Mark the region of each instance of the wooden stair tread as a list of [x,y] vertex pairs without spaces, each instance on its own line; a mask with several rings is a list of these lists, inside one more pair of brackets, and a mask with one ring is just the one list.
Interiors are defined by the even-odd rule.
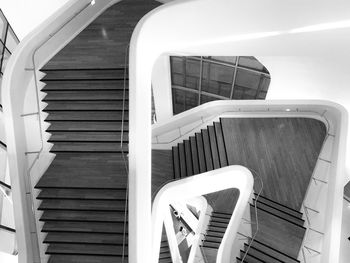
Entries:
[[193,136],[192,136],[189,138],[190,142],[191,154],[192,158],[193,174],[195,175],[200,173],[199,165],[198,152],[196,140],[197,139]]
[[[98,101],[80,100],[71,101],[67,100],[61,100],[49,101],[48,105],[45,107],[44,111],[55,110],[89,110],[93,111],[106,110],[113,111],[118,110],[122,110],[123,108],[123,102],[122,98],[117,100],[102,100]],[[124,103],[125,108],[128,108],[129,103],[127,99]]]
[[122,121],[122,120],[126,121],[130,118],[129,117],[128,111],[116,111],[112,112],[108,111],[65,111],[59,110],[61,111],[55,111],[47,110],[46,112],[49,114],[45,120],[46,121],[50,122],[51,121],[57,121],[61,120],[68,121]]
[[125,211],[125,200],[76,200],[58,199],[60,200],[54,199],[47,199],[42,201],[39,207],[39,210],[55,209],[56,210],[75,210],[96,211],[100,210],[105,211]]
[[185,151],[186,165],[186,175],[188,176],[192,176],[193,174],[193,168],[192,161],[191,148],[189,140],[185,140],[183,144],[184,144]]
[[[69,255],[55,254],[51,254],[48,263],[75,263],[79,262],[98,263],[114,263],[118,262],[121,263],[122,261],[122,257],[120,256],[106,256],[86,255]],[[125,259],[127,260],[127,255]]]
[[[94,101],[103,100],[114,100],[123,99],[124,94],[123,90],[98,90],[100,91],[92,90],[68,91],[62,90],[64,91],[47,91],[47,95],[44,100],[45,101],[65,100],[69,101],[74,100],[86,100],[84,101],[90,100]],[[126,98],[128,98],[128,93],[125,93]]]
[[[122,137],[121,138],[122,133],[120,132],[91,132],[87,131],[73,132],[65,131],[59,132],[55,131],[51,136],[48,142],[65,142],[69,141],[74,142],[90,142],[88,141],[95,142],[120,142]],[[124,131],[123,136],[123,142],[128,143],[128,133]]]
[[62,232],[49,232],[45,238],[44,243],[69,243],[67,244],[73,243],[80,244],[78,243],[85,244],[103,244],[122,245],[123,243],[123,234],[114,234],[100,233],[102,234],[96,233],[82,233]]
[[196,133],[195,135],[197,147],[198,153],[199,167],[200,173],[203,173],[207,171],[205,156],[203,143],[202,134],[200,133]]
[[220,160],[217,143],[216,137],[215,130],[213,126],[208,126],[207,128],[209,137],[211,152],[211,154],[213,162],[213,169],[217,169],[221,168],[220,164]]
[[214,126],[217,142],[218,151],[220,159],[220,163],[221,167],[225,167],[228,165],[226,153],[226,149],[223,134],[221,124],[220,122],[214,122]]
[[180,163],[180,172],[181,178],[183,178],[187,177],[186,160],[186,158],[184,144],[180,143],[181,144],[178,144],[179,157]]
[[205,158],[206,163],[207,171],[210,171],[214,169],[213,164],[212,155],[211,150],[209,137],[208,130],[203,129],[201,132],[203,141],[203,146],[204,150]]
[[125,214],[120,212],[110,211],[100,211],[94,210],[93,212],[90,210],[85,211],[63,210],[44,210],[44,211],[39,221],[75,221],[98,222],[124,222]]
[[38,195],[37,199],[41,200],[46,199],[73,199],[94,200],[125,200],[126,196],[126,189],[118,189],[114,190],[108,189],[68,189],[50,188],[48,189],[43,189]]
[[124,122],[124,126],[123,126],[121,121],[107,121],[109,122],[103,121],[50,121],[50,125],[48,129],[46,131],[50,133],[52,133],[56,131],[93,131],[97,132],[102,131],[122,131],[122,126],[127,132],[128,128],[128,122]]
[[[92,90],[96,91],[101,90],[124,90],[124,81],[125,80],[122,79],[118,80],[111,80],[107,81],[103,80],[88,80],[72,81],[62,80],[52,81],[48,81],[45,86],[41,91],[45,92],[55,90],[65,90],[67,91],[72,90],[76,91],[77,90]],[[128,80],[126,80],[126,90],[128,90]]]
[[[254,248],[255,247],[250,247],[249,251],[249,255],[254,256],[254,257],[259,259],[265,262],[274,263],[281,263],[281,261],[279,259],[275,258],[272,256],[265,253],[265,251],[261,251]],[[248,247],[246,243],[244,246],[245,250],[245,252]]]
[[47,74],[40,80],[44,82],[56,80],[124,80],[124,68],[116,69],[105,69],[101,70],[97,69],[59,69],[49,70],[44,68],[40,70]]
[[128,151],[128,145],[125,143],[123,143],[123,148],[119,142],[55,142],[53,147],[51,148],[50,152],[56,153],[59,152],[117,152],[122,152],[127,153]]
[[[46,221],[42,229],[42,232],[65,232],[88,233],[111,233],[124,234],[124,223],[100,222],[80,222],[58,221]],[[127,229],[126,227],[126,231],[128,231]]]
[[[122,255],[123,251],[123,246],[119,245],[107,245],[87,244],[50,244],[46,250],[46,254],[60,254],[91,255],[113,255],[118,256]],[[125,250],[124,248],[124,253],[127,254],[127,246]]]
[[174,171],[174,179],[177,179],[181,178],[180,168],[180,164],[178,148],[179,147],[175,146],[173,147],[172,148],[173,163]]

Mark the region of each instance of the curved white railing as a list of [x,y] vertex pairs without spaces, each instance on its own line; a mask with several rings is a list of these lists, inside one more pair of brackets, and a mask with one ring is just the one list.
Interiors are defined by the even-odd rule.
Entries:
[[236,205],[218,251],[217,262],[225,263],[229,263],[234,256],[232,246],[248,201],[253,190],[254,179],[249,170],[241,166],[231,166],[222,168],[170,183],[164,186],[158,193],[154,201],[152,211],[152,229],[153,233],[152,250],[152,258],[151,262],[158,262],[159,256],[159,246],[161,239],[162,229],[163,223],[169,211],[169,206],[172,202],[179,201],[185,201],[194,197],[227,189],[233,188],[237,188],[240,192]]
[[89,5],[92,1],[88,0],[77,1],[71,0],[45,21],[25,38],[18,46],[8,62],[2,85],[2,95],[6,125],[7,145],[9,160],[9,168],[13,191],[13,202],[17,205],[14,207],[16,230],[18,240],[19,262],[41,262],[45,257],[43,249],[39,250],[39,244],[44,238],[43,234],[36,230],[43,225],[36,218],[41,215],[36,215],[39,203],[36,199],[37,191],[33,187],[47,168],[54,157],[49,151],[52,145],[46,142],[50,135],[44,131],[49,125],[43,121],[46,115],[41,112],[46,105],[39,101],[46,95],[38,90],[44,85],[37,81],[44,75],[37,70],[44,65],[60,50],[106,9],[121,0],[104,0],[94,1],[94,5]]

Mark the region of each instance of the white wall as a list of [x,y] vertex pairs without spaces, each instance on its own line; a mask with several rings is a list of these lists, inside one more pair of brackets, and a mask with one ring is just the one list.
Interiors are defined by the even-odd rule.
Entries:
[[57,9],[62,6],[69,1],[67,0],[52,0],[48,1],[46,0],[0,0],[0,7],[20,40],[22,39],[31,31],[57,10]]

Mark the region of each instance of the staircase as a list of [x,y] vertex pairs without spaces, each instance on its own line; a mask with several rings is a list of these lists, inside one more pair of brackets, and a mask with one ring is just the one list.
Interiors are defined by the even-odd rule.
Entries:
[[165,227],[163,227],[161,242],[160,246],[159,263],[172,263],[172,260],[169,246],[165,229]]
[[[300,212],[292,209],[277,202],[260,195],[258,200],[254,199],[251,205],[252,231],[254,234],[256,229],[254,202],[256,202],[259,222],[259,231],[244,261],[248,263],[279,262],[298,262],[297,257],[305,232],[304,221]],[[180,179],[223,167],[228,166],[228,162],[224,135],[221,121],[215,122],[188,139],[172,147],[174,174],[174,179]],[[209,262],[215,262],[218,249],[220,245],[232,214],[224,211],[214,209],[202,247],[202,251]],[[240,257],[237,258],[237,262],[242,262],[242,258],[246,250],[242,250]],[[247,242],[244,249],[248,249]]]
[[[43,101],[48,104],[44,111],[49,114],[45,120],[51,124],[46,131],[52,134],[49,142],[53,144],[51,152],[57,154],[50,166],[35,187],[41,191],[37,198],[42,201],[39,210],[43,212],[39,220],[44,223],[41,231],[48,234],[43,242],[47,245],[46,254],[50,255],[49,263],[64,262],[123,262],[127,262],[128,249],[127,244],[127,175],[128,127],[128,89],[124,90],[124,69],[68,70],[63,69],[49,70],[43,70],[46,75],[42,80],[47,85],[41,90],[47,94]],[[124,94],[126,107],[123,112],[123,98]]]

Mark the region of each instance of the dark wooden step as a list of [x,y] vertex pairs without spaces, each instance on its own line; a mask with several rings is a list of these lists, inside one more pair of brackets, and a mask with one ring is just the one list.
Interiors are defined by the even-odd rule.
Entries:
[[[264,203],[260,202],[260,197],[259,200],[256,204],[259,209],[263,209],[268,212],[277,216],[285,219],[298,225],[303,226],[305,221],[302,219],[298,217],[296,217],[290,214],[283,211],[279,210],[279,206],[275,207],[277,206],[268,205]],[[252,201],[255,202],[255,199]]]
[[226,229],[225,227],[220,227],[209,225],[208,230],[208,231],[212,232],[225,233]]
[[169,257],[161,258],[159,259],[159,263],[172,263],[173,262],[171,258],[171,256],[167,256]]
[[[110,234],[88,233],[82,233],[62,232],[49,232],[45,238],[44,243],[64,243],[71,244],[69,243],[84,244],[101,244],[122,245],[123,243],[123,234]],[[127,237],[126,238],[125,242],[127,243],[128,242]]]
[[122,99],[118,99],[120,100],[112,100],[114,101],[104,100],[97,101],[77,100],[73,101],[61,100],[49,101],[48,105],[46,106],[44,110],[46,111],[53,110],[83,110],[100,111],[100,110],[104,111],[121,110],[123,109],[123,104],[125,109],[128,109],[128,105],[129,103],[127,99],[124,103]]
[[[98,91],[94,90],[86,90],[82,91],[47,91],[47,96],[42,100],[46,102],[50,101],[63,100],[69,101],[80,100],[90,100],[88,101],[105,100],[109,101],[112,100],[120,100],[124,98],[124,94],[123,90],[102,90]],[[128,98],[128,93],[125,93],[125,98]]]
[[63,152],[113,152],[117,153],[119,152],[123,152],[127,153],[128,151],[128,143],[123,143],[123,147],[119,142],[65,142],[55,142],[53,147],[51,148],[50,152],[54,153]]
[[40,221],[64,221],[97,222],[125,222],[125,213],[110,211],[83,211],[61,210],[45,210],[41,216]]
[[220,166],[222,167],[226,167],[228,164],[226,150],[226,148],[223,135],[221,124],[220,122],[214,122],[214,126],[216,138],[218,150],[219,155],[220,159]]
[[62,244],[56,243],[58,244],[50,244],[46,250],[46,254],[61,254],[84,255],[101,255],[105,256],[107,255],[116,256],[120,256],[123,254],[123,250],[124,250],[124,254],[127,255],[127,247],[123,249],[123,245],[110,245],[88,244]]
[[[274,263],[283,263],[283,262],[272,256],[268,255],[265,251],[261,251],[253,247],[250,247],[249,250],[249,255],[250,255],[261,260],[265,262]],[[245,252],[248,248],[248,245],[246,244],[244,244],[244,246]]]
[[174,174],[174,179],[180,179],[181,177],[180,166],[179,153],[178,148],[177,146],[173,146],[172,149],[173,160]]
[[108,189],[67,189],[51,188],[43,189],[38,195],[37,199],[41,200],[46,199],[61,199],[94,200],[125,200],[126,196],[126,189],[118,189],[114,190]]
[[[51,136],[48,142],[87,142],[91,141],[92,142],[120,142],[122,138],[122,132],[90,132],[86,131],[74,132],[64,131],[58,132],[60,131],[55,131]],[[124,132],[123,135],[123,142],[128,143],[128,132]]]
[[231,218],[232,214],[230,214],[222,212],[213,211],[212,213],[212,217],[220,218],[224,218],[229,219]]
[[[251,263],[269,263],[271,262],[266,262],[254,256],[249,253],[245,256],[244,262]],[[245,252],[246,251],[240,250],[240,259],[243,259]],[[241,262],[240,260],[239,262]]]
[[[55,254],[51,254],[49,258],[48,263],[81,263],[85,262],[92,263],[114,263],[118,262],[121,263],[122,261],[122,256],[105,256],[85,255],[69,255]],[[124,261],[127,262],[127,256]]]
[[[102,90],[123,90],[124,88],[124,83],[123,79],[119,80],[108,80],[110,81],[102,80],[92,80],[70,81],[63,80],[53,81],[48,81],[46,85],[42,90],[43,92],[52,91],[61,91],[65,90],[67,91],[88,90],[93,90],[97,91]],[[126,84],[126,89],[128,92],[128,79],[125,84]]]
[[202,246],[205,247],[213,248],[218,249],[221,243],[213,242],[211,242],[206,240],[204,241]]
[[199,165],[198,152],[196,140],[197,139],[193,136],[192,136],[188,139],[190,140],[190,144],[192,160],[193,174],[195,175],[200,173]]
[[205,159],[206,163],[207,171],[210,171],[214,169],[213,167],[213,163],[211,149],[209,137],[208,130],[204,129],[201,132],[203,141],[203,145],[204,149]]
[[[305,229],[305,226],[304,228],[303,223],[301,224],[299,220],[294,220],[294,218],[289,218],[291,217],[284,213],[277,213],[275,209],[269,207],[262,204],[257,203],[257,208],[265,213],[267,213],[282,220],[287,221],[287,222],[303,229]],[[250,203],[251,209],[254,209],[254,205]]]
[[46,131],[51,133],[57,131],[93,131],[97,132],[102,131],[100,132],[111,131],[122,131],[123,127],[124,131],[128,131],[128,122],[125,121],[123,126],[121,121],[108,121],[110,122],[102,121],[50,121],[50,125],[48,129]]
[[[59,221],[49,221],[44,223],[42,230],[42,232],[64,232],[87,233],[111,233],[124,234],[124,223],[99,222],[79,222]],[[127,226],[125,230],[127,231]]]
[[[291,215],[298,218],[302,218],[303,214],[299,211],[293,209],[289,207],[283,205],[279,203],[264,196],[260,195],[258,201],[265,204],[273,207]],[[254,193],[255,197],[257,197],[257,193]]]
[[207,171],[205,156],[203,143],[202,134],[200,133],[196,133],[195,135],[197,147],[198,154],[199,166],[200,173],[203,173]]
[[187,176],[192,176],[193,174],[192,156],[191,152],[191,148],[189,140],[185,140],[183,144],[184,144],[185,151],[186,165],[186,172]]
[[125,211],[125,200],[73,200],[61,199],[57,200],[53,199],[47,199],[42,201],[39,207],[39,210],[72,210],[95,211]]
[[205,238],[205,240],[209,242],[220,243],[222,242],[222,237],[214,236],[206,235]]
[[185,150],[184,145],[183,143],[179,143],[178,146],[179,155],[180,165],[180,172],[181,178],[183,178],[187,177],[186,160]]
[[222,239],[224,235],[224,232],[220,231],[221,232],[213,231],[212,231],[208,229],[206,233],[206,236],[210,236],[220,238]]
[[60,81],[83,80],[124,80],[124,69],[122,68],[120,69],[72,69],[68,70],[64,69],[56,69],[52,70],[44,69],[40,70],[45,73],[47,74],[40,80],[44,82],[62,80]]
[[220,160],[217,143],[216,138],[215,130],[213,126],[208,126],[207,131],[208,129],[209,141],[210,141],[211,151],[213,163],[213,167],[214,169],[218,169],[221,167],[220,164]]
[[211,225],[209,226],[218,227],[227,228],[228,224],[229,223],[223,222],[219,222],[211,220],[209,224]]
[[[252,243],[251,247],[252,247],[261,251],[275,258],[280,260],[281,262],[290,263],[300,263],[300,261],[289,256],[276,249],[269,246],[255,239]],[[249,240],[251,240],[250,238]]]
[[69,110],[71,111],[55,111],[47,110],[46,112],[49,114],[45,120],[46,121],[50,122],[51,121],[58,121],[62,120],[67,121],[122,121],[123,119],[127,121],[129,117],[128,111],[75,111]]
[[217,217],[213,215],[211,217],[211,221],[213,222],[217,222],[224,223],[228,224],[230,220],[230,218]]

